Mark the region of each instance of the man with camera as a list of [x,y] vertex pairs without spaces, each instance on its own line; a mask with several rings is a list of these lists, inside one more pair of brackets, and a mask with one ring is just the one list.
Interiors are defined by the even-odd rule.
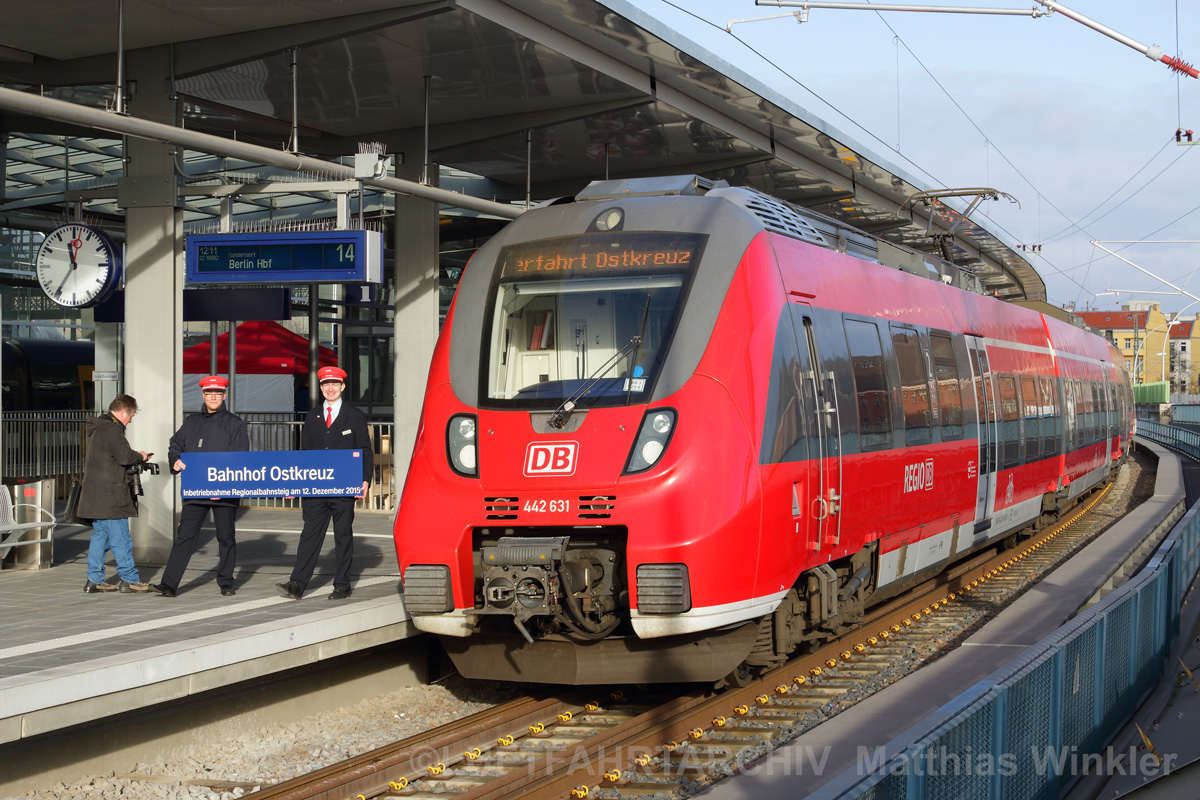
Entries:
[[[183,504],[180,521],[161,581],[149,587],[165,597],[175,597],[187,565],[198,546],[201,527],[211,508],[219,547],[217,580],[222,596],[234,596],[234,569],[236,561],[235,516],[239,503],[238,499],[199,499],[185,498]],[[188,416],[170,440],[168,460],[172,473],[179,473],[187,467],[182,455],[191,452],[249,451],[249,437],[244,421],[226,408],[225,399],[229,380],[217,375],[210,375],[199,381],[205,407],[198,413]]]
[[[149,461],[150,453],[132,450],[123,432],[137,412],[136,399],[121,393],[113,399],[106,414],[88,419],[84,425],[86,451],[84,475],[76,510],[77,516],[92,520],[93,528],[88,555],[88,570],[84,593],[118,591],[122,593],[145,592],[151,587],[142,581],[134,563],[128,518],[138,514],[136,496],[133,492],[133,480],[142,465]],[[116,563],[119,580],[115,586],[105,579],[105,552],[111,550]]]

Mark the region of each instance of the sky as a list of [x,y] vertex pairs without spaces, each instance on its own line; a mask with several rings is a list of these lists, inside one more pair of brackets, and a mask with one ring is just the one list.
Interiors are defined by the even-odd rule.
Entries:
[[[1017,198],[986,203],[971,217],[1015,245],[1041,245],[1040,252],[1025,254],[1044,279],[1051,304],[1108,310],[1139,300],[1158,301],[1165,312],[1200,313],[1200,147],[1175,144],[1176,128],[1193,129],[1200,143],[1200,80],[1176,74],[1137,51],[1057,12],[1045,17],[810,9],[807,22],[798,24],[789,8],[754,5],[753,0],[630,0],[707,48],[726,56],[740,49],[736,62],[865,149],[932,188],[991,187]],[[1065,5],[1132,39],[1193,63],[1200,61],[1200,1],[1187,0],[1071,0]],[[1028,10],[1038,4],[1031,0],[924,0],[923,4]],[[785,18],[736,24],[726,33],[729,21],[777,15]],[[1090,243],[1095,240],[1120,254],[1118,259]],[[1120,261],[1126,259],[1152,275]]]

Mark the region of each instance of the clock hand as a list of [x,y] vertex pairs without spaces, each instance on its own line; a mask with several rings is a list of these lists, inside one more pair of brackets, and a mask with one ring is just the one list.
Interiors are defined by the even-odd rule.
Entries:
[[59,296],[63,287],[72,274],[77,268],[75,253],[75,241],[68,241],[67,244],[70,261],[70,267],[66,272],[63,279],[58,286],[53,294],[55,297]]

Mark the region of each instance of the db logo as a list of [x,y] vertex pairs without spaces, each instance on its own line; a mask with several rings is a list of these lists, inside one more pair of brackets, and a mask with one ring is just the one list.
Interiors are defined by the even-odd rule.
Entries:
[[571,475],[575,473],[578,442],[558,442],[556,443],[529,443],[524,464],[524,476],[561,475]]

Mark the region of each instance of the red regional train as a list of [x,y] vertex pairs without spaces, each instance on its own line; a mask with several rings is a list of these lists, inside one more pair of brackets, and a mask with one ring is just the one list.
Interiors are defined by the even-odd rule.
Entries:
[[969,290],[978,279],[948,263],[879,241],[836,221],[749,190],[692,177],[592,183],[582,194],[530,210],[481,247],[468,266],[434,352],[418,435],[394,528],[407,611],[418,629],[438,634],[462,675],[555,683],[739,681],[805,645],[855,626],[867,608],[940,571],[967,554],[1049,524],[1074,498],[1110,478],[1129,448],[1134,408],[1122,357],[1105,339],[1053,317]]

